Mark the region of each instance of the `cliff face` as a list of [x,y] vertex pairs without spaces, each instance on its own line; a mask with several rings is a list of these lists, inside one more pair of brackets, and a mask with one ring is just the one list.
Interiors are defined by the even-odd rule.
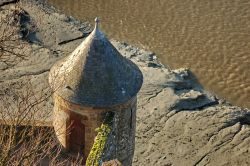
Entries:
[[[113,41],[113,43],[122,54],[136,63],[144,74],[144,83],[138,97],[137,122],[134,160],[132,165],[244,165],[249,165],[250,161],[249,157],[250,145],[250,110],[230,105],[225,101],[217,98],[213,95],[203,89],[194,76],[188,69],[171,70],[161,64],[153,53],[132,46],[121,42]],[[26,59],[11,67],[5,67],[1,64],[0,84],[1,98],[12,101],[15,97],[11,90],[16,89],[21,93],[26,91],[27,80],[29,80],[30,85],[36,93],[43,91],[48,90],[48,73],[52,65],[58,60],[73,51],[90,31],[89,25],[77,21],[72,18],[58,13],[53,9],[38,3],[32,2],[19,3],[29,20],[26,24],[25,28],[31,32],[23,37],[30,42],[25,44],[24,48],[28,54]],[[42,115],[46,111],[45,125],[51,125],[52,100],[50,98],[44,101],[39,110]],[[14,9],[8,5],[3,7],[10,11]],[[4,106],[1,100],[0,107]],[[12,102],[13,108],[15,108],[14,102]]]
[[161,65],[157,60],[156,56],[149,52],[144,51],[125,44],[117,43],[117,47],[123,52],[125,56],[130,57],[139,65],[144,75],[144,84],[142,89],[138,98],[138,103],[137,125],[134,161],[133,165],[228,165],[248,165],[250,161],[248,157],[250,148],[250,110],[241,108],[231,105],[225,101],[217,98],[208,92],[204,90],[189,70],[185,69],[170,70]]

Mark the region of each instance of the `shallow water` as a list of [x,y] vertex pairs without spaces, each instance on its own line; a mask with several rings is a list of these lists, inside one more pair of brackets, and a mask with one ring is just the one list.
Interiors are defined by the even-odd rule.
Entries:
[[96,16],[100,17],[102,21],[101,26],[103,30],[109,37],[128,42],[135,45],[154,51],[160,58],[163,63],[173,68],[185,67],[190,68],[197,77],[201,84],[208,90],[214,92],[234,104],[250,108],[250,0],[211,0],[207,1],[197,0],[119,0],[107,0],[103,1],[91,0],[47,0],[53,5],[60,9],[67,14],[71,15],[83,21],[89,21],[91,24]]

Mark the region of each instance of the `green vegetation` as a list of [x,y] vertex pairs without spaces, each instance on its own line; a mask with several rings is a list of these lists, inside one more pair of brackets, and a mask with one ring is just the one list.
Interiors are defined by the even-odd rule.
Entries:
[[96,129],[96,130],[98,133],[95,139],[95,141],[89,155],[88,156],[86,163],[86,166],[99,166],[99,163],[105,147],[106,141],[107,143],[108,135],[110,134],[111,130],[113,115],[112,113],[107,113],[105,120],[105,122],[101,125],[102,126]]

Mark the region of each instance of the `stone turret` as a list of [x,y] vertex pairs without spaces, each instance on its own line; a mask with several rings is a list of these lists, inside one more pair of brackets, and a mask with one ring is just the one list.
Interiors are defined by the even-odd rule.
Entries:
[[116,158],[125,164],[131,165],[134,149],[135,129],[136,117],[136,102],[137,94],[142,85],[143,77],[138,67],[132,62],[121,55],[100,30],[98,26],[99,19],[96,19],[95,27],[91,34],[68,56],[57,62],[51,69],[49,77],[49,82],[54,92],[54,120],[53,124],[59,141],[66,150],[82,154],[86,158],[90,151],[97,133],[95,129],[99,127],[103,122],[107,112],[111,112],[115,114],[114,124],[115,128],[114,133],[115,137],[113,143],[118,145],[116,151]]

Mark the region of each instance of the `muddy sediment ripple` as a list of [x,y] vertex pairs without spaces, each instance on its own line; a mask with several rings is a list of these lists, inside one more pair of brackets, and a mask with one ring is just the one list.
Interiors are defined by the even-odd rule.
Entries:
[[250,11],[250,1],[244,1],[238,0],[234,1],[222,0],[199,1],[195,0],[190,1],[164,0],[155,1],[149,0],[107,0],[103,1],[85,0],[80,1],[76,0],[48,0],[51,4],[61,9],[67,14],[71,15],[83,21],[87,21],[91,22],[95,16],[100,16],[103,22],[102,29],[112,38],[128,42],[151,50],[157,53],[164,64],[168,65],[172,68],[187,67],[191,69],[197,77],[200,82],[207,89],[214,92],[220,96],[225,98],[234,104],[250,108]]

